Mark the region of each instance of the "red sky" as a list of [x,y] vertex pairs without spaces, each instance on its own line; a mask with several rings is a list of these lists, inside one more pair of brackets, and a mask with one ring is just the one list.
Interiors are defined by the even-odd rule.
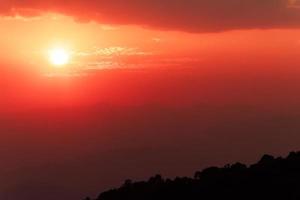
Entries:
[[[94,195],[106,189],[120,185],[127,177],[139,181],[159,172],[168,177],[192,175],[194,171],[210,165],[224,165],[230,162],[240,161],[248,163],[255,162],[264,152],[282,156],[292,150],[299,150],[300,84],[300,6],[298,0],[229,0],[225,1],[211,0],[152,0],[70,1],[0,0],[0,158],[0,199],[11,200],[41,199],[47,200],[79,199],[88,195]],[[54,48],[64,48],[70,55],[70,62],[60,68],[53,66],[49,60],[49,51]]]

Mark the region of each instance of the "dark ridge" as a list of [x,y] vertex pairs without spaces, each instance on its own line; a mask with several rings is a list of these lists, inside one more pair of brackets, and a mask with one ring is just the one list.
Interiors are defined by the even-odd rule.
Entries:
[[[227,165],[221,168],[217,167],[212,167],[196,172],[193,178],[183,177],[172,180],[163,178],[159,175],[152,177],[147,181],[138,182],[134,182],[130,180],[126,180],[120,188],[107,191],[102,193],[94,200],[225,200],[278,200],[300,200],[300,152],[291,152],[288,157],[284,158],[279,157],[277,158],[269,155],[265,155],[255,164],[249,166],[239,163],[231,165]],[[89,197],[84,200],[93,200]]]

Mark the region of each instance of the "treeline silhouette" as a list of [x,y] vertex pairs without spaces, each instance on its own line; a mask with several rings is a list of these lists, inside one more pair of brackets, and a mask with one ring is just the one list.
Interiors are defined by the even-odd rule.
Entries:
[[[135,182],[128,180],[119,188],[110,190],[102,193],[94,200],[225,200],[280,200],[300,200],[300,152],[292,152],[285,158],[280,157],[276,158],[269,155],[265,155],[255,164],[249,166],[239,163],[231,165],[227,165],[221,168],[217,167],[211,167],[195,173],[194,178],[189,178],[185,177],[172,180],[163,178],[159,175],[152,177],[147,181]],[[90,197],[84,200],[92,200]]]

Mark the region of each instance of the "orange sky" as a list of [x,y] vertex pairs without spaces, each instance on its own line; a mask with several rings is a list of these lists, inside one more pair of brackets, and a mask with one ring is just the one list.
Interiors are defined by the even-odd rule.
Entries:
[[72,54],[71,64],[67,68],[84,71],[88,68],[103,69],[112,68],[147,67],[153,65],[185,65],[185,62],[202,62],[206,63],[211,61],[222,60],[233,61],[233,60],[242,58],[260,61],[262,59],[267,62],[271,62],[275,59],[293,60],[297,59],[300,46],[299,31],[291,29],[279,30],[281,29],[261,30],[257,29],[251,30],[238,30],[216,33],[190,33],[170,31],[160,31],[152,29],[146,29],[136,26],[116,26],[102,25],[94,22],[86,23],[78,23],[71,18],[55,14],[48,14],[33,18],[25,18],[19,17],[16,19],[9,17],[5,17],[0,20],[0,27],[6,27],[1,30],[0,44],[1,58],[2,62],[12,62],[26,68],[34,67],[41,72],[49,70],[45,67],[49,64],[47,52],[54,47],[62,47],[68,49]]
[[[0,41],[2,84],[12,87],[27,87],[21,91],[25,93],[22,97],[15,97],[13,93],[18,90],[5,88],[7,98],[1,100],[5,108],[10,108],[9,103],[16,99],[24,98],[30,102],[35,101],[39,104],[50,103],[46,100],[41,100],[37,96],[47,96],[47,99],[56,98],[54,93],[67,87],[58,83],[67,81],[71,86],[77,84],[80,79],[88,79],[104,70],[148,70],[150,74],[157,69],[162,71],[159,76],[163,76],[177,70],[188,71],[192,69],[200,74],[208,74],[215,73],[219,74],[231,72],[238,73],[248,69],[265,72],[273,68],[271,72],[276,74],[278,70],[284,70],[283,67],[295,67],[299,64],[300,40],[299,35],[300,31],[296,29],[267,29],[235,30],[212,33],[190,33],[183,31],[166,31],[145,28],[135,25],[104,25],[94,22],[76,22],[73,18],[53,13],[49,13],[34,17],[15,17],[5,16],[0,19],[0,27],[4,27],[1,31]],[[49,51],[57,47],[65,48],[71,55],[69,64],[58,69],[49,62]],[[50,85],[57,85],[44,95],[29,95],[33,93],[39,93]],[[93,96],[89,100],[94,103],[105,99],[111,102],[110,96],[102,97],[98,100]],[[109,90],[115,85],[121,84],[116,80],[102,90]],[[90,98],[77,96],[83,93],[74,89],[72,94],[80,98],[88,99]],[[63,78],[69,80],[56,80],[57,76]],[[148,99],[144,99],[141,103],[147,103]],[[24,104],[25,99],[18,102]],[[102,80],[92,86],[100,84]],[[54,97],[50,97],[53,92]]]

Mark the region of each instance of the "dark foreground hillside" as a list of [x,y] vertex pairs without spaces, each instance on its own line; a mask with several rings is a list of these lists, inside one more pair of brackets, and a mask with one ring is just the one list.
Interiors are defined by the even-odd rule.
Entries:
[[275,158],[265,154],[259,162],[248,167],[246,165],[238,163],[232,165],[228,165],[222,168],[212,167],[206,169],[200,172],[196,172],[194,178],[177,178],[173,180],[164,179],[159,175],[155,176],[144,182],[133,182],[129,180],[125,181],[124,185],[117,189],[110,190],[100,194],[96,200],[178,200],[224,200],[275,200],[300,200],[300,153],[291,152],[287,158]]

